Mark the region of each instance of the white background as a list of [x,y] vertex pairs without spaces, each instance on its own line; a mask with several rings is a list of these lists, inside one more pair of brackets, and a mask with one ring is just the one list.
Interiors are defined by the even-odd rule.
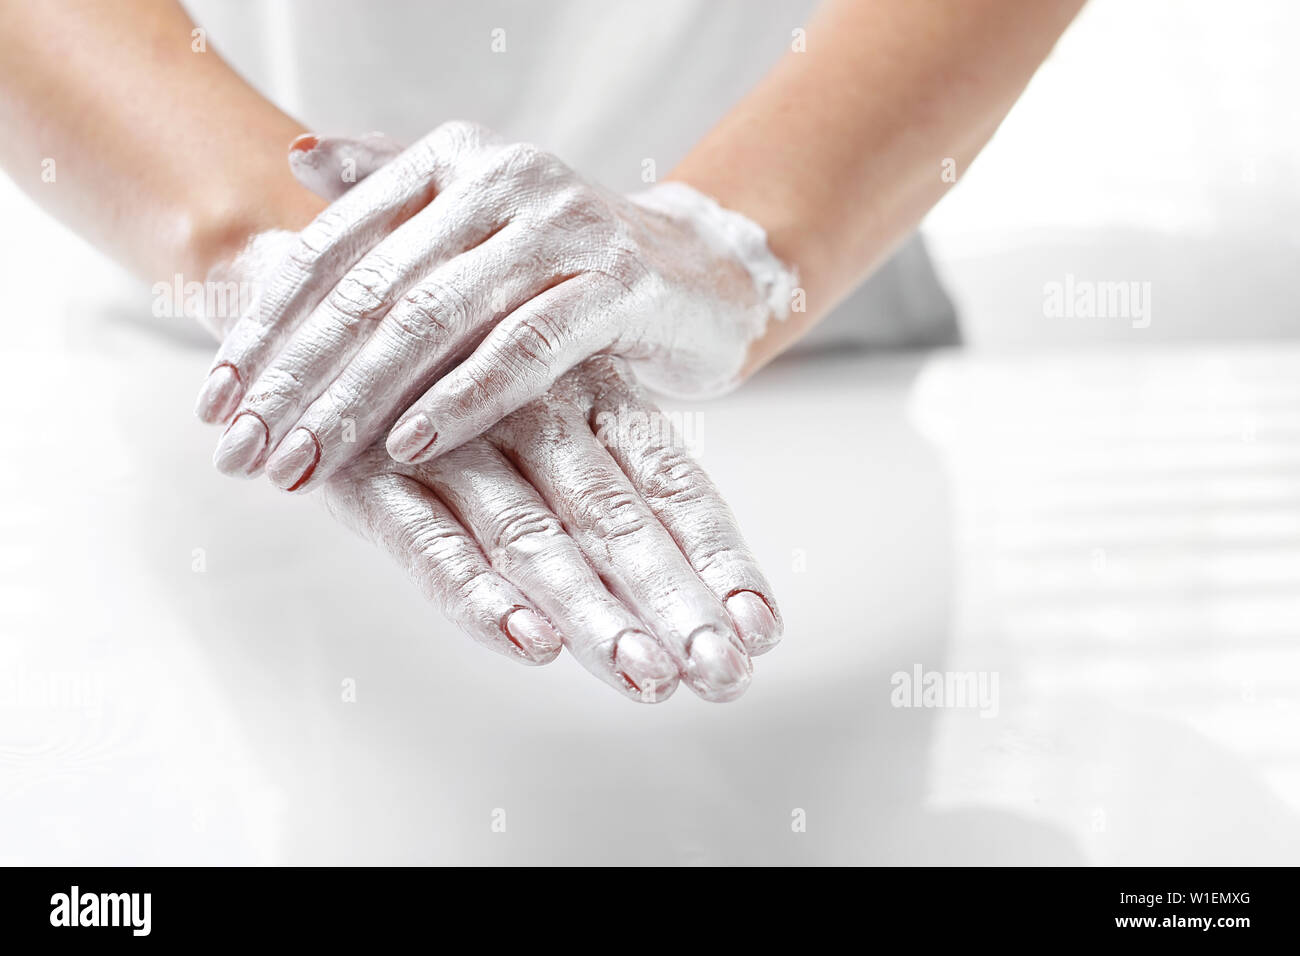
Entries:
[[[148,319],[149,296],[6,186],[0,188],[0,253],[8,307],[0,369],[4,418],[0,540],[0,857],[28,863],[265,862],[1295,862],[1300,786],[1296,634],[1300,632],[1300,372],[1294,284],[1300,204],[1295,4],[1100,0],[1085,12],[965,181],[930,217],[926,228],[975,346],[975,356],[873,358],[859,355],[779,364],[734,397],[703,407],[703,462],[720,483],[775,582],[789,629],[742,702],[716,708],[681,693],[663,708],[628,706],[564,659],[541,671],[521,669],[472,645],[438,618],[386,559],[329,522],[316,504],[221,478],[206,464],[213,438],[188,412],[208,358],[197,334]],[[1065,276],[1153,283],[1153,326],[1044,318],[1043,284]],[[891,708],[890,675],[914,666],[999,673],[1000,714]],[[342,681],[356,680],[357,703],[342,702]],[[807,812],[807,833],[791,832],[793,811]],[[506,811],[507,832],[490,832],[494,810]]]

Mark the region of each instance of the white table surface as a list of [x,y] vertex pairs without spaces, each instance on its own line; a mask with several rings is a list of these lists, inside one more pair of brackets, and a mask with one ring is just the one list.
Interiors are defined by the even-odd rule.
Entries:
[[[1300,624],[1300,349],[1265,348],[1005,359],[837,356],[778,365],[737,396],[700,407],[703,456],[770,572],[789,626],[784,644],[759,662],[752,690],[734,705],[705,705],[683,690],[662,707],[628,705],[563,657],[548,669],[525,669],[478,648],[441,620],[382,554],[333,524],[317,503],[218,476],[207,463],[214,437],[188,410],[206,356],[112,314],[74,323],[63,346],[4,352],[0,391],[5,412],[0,627],[0,857],[27,863],[832,862],[1294,863],[1300,790],[1297,629]],[[913,668],[998,672],[998,711],[892,708],[890,675]],[[356,681],[356,703],[343,702],[342,681]],[[805,811],[807,832],[792,832],[794,810]]]

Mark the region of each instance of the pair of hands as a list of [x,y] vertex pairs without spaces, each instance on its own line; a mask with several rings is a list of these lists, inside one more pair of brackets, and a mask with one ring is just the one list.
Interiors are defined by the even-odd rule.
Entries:
[[737,382],[750,344],[781,311],[794,277],[768,252],[761,229],[683,186],[669,184],[630,200],[586,184],[559,161],[533,147],[505,143],[480,127],[453,122],[403,152],[381,136],[354,140],[302,138],[290,153],[298,181],[334,203],[297,237],[257,240],[223,278],[252,278],[262,294],[226,335],[198,404],[201,419],[230,423],[214,457],[223,472],[252,476],[263,470],[286,491],[322,487],[333,513],[389,550],[433,601],[475,638],[526,663],[546,663],[565,645],[589,671],[636,700],[668,698],[680,678],[706,700],[730,700],[744,691],[752,672],[751,658],[777,643],[781,629],[769,588],[723,500],[668,429],[622,426],[663,420],[628,371],[678,394],[709,394]]

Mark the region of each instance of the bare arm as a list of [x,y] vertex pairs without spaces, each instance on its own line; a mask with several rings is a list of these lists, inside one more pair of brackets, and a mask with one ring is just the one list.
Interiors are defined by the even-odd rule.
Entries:
[[773,323],[749,349],[749,372],[763,365],[820,320],[903,240],[949,186],[940,177],[942,161],[951,158],[963,172],[996,128],[1085,0],[826,0],[807,28],[806,52],[791,52],[697,146],[671,174],[763,225],[774,253],[797,266],[809,307],[783,323]]
[[[692,151],[667,181],[630,197],[614,194],[535,145],[514,143],[474,123],[443,123],[312,223],[292,262],[268,282],[268,314],[249,318],[227,340],[199,404],[205,417],[256,414],[270,436],[234,436],[220,456],[235,472],[290,435],[321,450],[309,480],[275,454],[266,459],[273,482],[302,492],[323,481],[356,450],[340,439],[345,421],[368,441],[388,430],[387,449],[396,460],[415,463],[446,453],[543,393],[566,372],[593,354],[620,354],[651,389],[694,399],[728,391],[817,322],[905,236],[945,190],[945,160],[963,169],[990,135],[1083,0],[827,0],[808,28],[807,52],[792,52]],[[225,368],[236,369],[247,388],[234,397],[224,388]],[[805,308],[795,312],[794,288],[802,288]]]
[[[179,271],[201,280],[214,264],[229,259],[251,235],[270,228],[298,229],[325,205],[296,184],[285,163],[285,148],[304,129],[246,84],[210,47],[204,53],[192,50],[193,24],[179,5],[169,0],[60,0],[56,4],[0,0],[0,163],[22,188],[68,225],[141,275],[152,280]],[[44,160],[54,160],[55,182],[43,181]]]
[[[771,590],[706,476],[666,435],[624,449],[617,439],[601,439],[589,426],[594,417],[633,414],[651,422],[661,415],[640,393],[618,359],[585,362],[548,395],[438,469],[402,469],[375,446],[329,483],[325,496],[335,515],[389,551],[421,590],[474,638],[522,663],[547,663],[565,645],[592,673],[632,700],[655,702],[671,696],[680,678],[706,700],[731,700],[748,687],[754,656],[777,644],[781,629]],[[327,204],[297,183],[286,162],[287,146],[303,130],[239,79],[214,53],[191,53],[189,19],[168,0],[31,5],[0,1],[0,161],[43,205],[143,276],[156,278],[181,268],[198,279],[231,260],[253,236],[272,230],[298,230]],[[233,268],[257,279],[273,264],[243,254]],[[316,188],[338,189],[342,171],[317,168]],[[355,144],[355,155],[386,163],[374,142]],[[41,179],[42,159],[56,159],[55,182]],[[316,143],[316,167],[331,160]],[[609,592],[605,580],[619,580],[620,595]]]

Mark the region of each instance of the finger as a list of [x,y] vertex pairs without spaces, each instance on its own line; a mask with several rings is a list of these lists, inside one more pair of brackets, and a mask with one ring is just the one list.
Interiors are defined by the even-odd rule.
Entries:
[[[380,133],[372,133],[356,139],[340,137],[318,137],[313,134],[303,134],[290,144],[289,163],[292,172],[300,184],[324,198],[332,199],[360,180],[365,178],[401,152],[402,146]],[[207,423],[225,421],[232,416],[243,393],[244,383],[231,365],[217,365],[210,372],[196,403],[196,414]],[[224,340],[229,330],[220,328],[218,337]]]
[[561,640],[544,616],[515,586],[495,571],[475,541],[431,490],[408,476],[394,473],[380,473],[334,482],[327,497],[334,512],[390,553],[433,603],[477,641],[522,663],[543,664],[555,658],[561,649]]
[[[432,268],[474,248],[499,232],[499,224],[486,215],[473,216],[455,215],[468,187],[464,181],[436,197],[430,205],[395,230],[352,267],[297,330],[247,392],[234,417],[253,414],[265,429],[232,430],[222,436],[215,459],[226,473],[250,475],[256,472],[267,454],[274,449],[306,408],[332,383],[404,293]],[[400,376],[401,368],[390,358],[378,381]],[[295,450],[310,452],[305,436]]]
[[735,518],[709,477],[693,458],[672,421],[648,400],[618,358],[596,357],[583,368],[602,369],[602,386],[594,402],[589,421],[596,435],[664,527],[668,530],[700,579],[724,604],[751,657],[764,653],[780,642],[783,627],[770,585],[744,539]]
[[[353,187],[321,213],[301,233],[279,269],[220,346],[210,374],[229,382],[236,402],[310,312],[349,268],[387,235],[425,206],[466,170],[473,168],[498,148],[498,141],[487,131],[470,123],[444,124]],[[202,419],[216,422],[219,409],[199,407]]]
[[531,598],[562,635],[565,645],[585,668],[629,698],[651,703],[667,699],[677,686],[677,666],[629,608],[609,593],[560,522],[532,487],[494,446],[482,441],[472,441],[450,455],[417,468],[413,474],[435,491],[477,540],[495,569]]
[[608,296],[602,284],[583,277],[561,282],[509,314],[497,324],[471,355],[425,393],[393,426],[386,443],[390,455],[399,462],[427,461],[482,433],[510,413],[545,394],[555,381],[592,353],[607,345],[586,331],[594,327],[585,318],[607,308]]
[[596,441],[580,409],[567,402],[547,398],[514,414],[486,437],[501,448],[542,495],[614,593],[636,611],[673,658],[691,689],[709,701],[726,701],[738,697],[749,686],[752,670],[750,660],[721,602],[699,579],[666,529],[658,521],[607,452]]
[[396,157],[404,149],[398,142],[381,133],[371,133],[358,137],[337,137],[306,134],[297,138],[290,146],[289,163],[292,174],[301,185],[322,198],[332,201],[340,197],[356,183],[364,179]]
[[[412,401],[481,339],[484,329],[499,320],[500,315],[531,299],[556,279],[543,269],[518,268],[520,243],[509,225],[487,241],[440,266],[406,292],[341,371],[291,426],[283,429],[287,436],[265,463],[269,479],[286,491],[310,491],[346,463],[356,448],[367,448]],[[299,380],[311,372],[301,368],[287,374],[285,381]],[[268,419],[272,442],[280,439],[275,422]],[[285,422],[294,409],[285,409]]]

